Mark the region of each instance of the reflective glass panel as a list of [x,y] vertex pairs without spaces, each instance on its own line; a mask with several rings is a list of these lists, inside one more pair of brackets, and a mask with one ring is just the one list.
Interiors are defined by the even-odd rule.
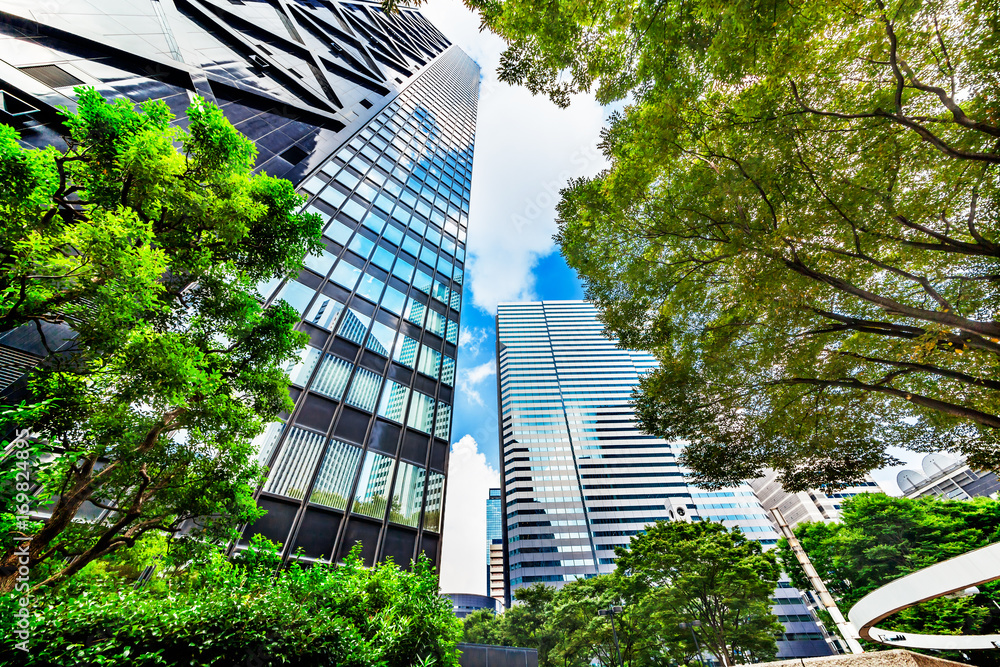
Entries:
[[389,357],[395,334],[395,330],[376,320],[373,324],[366,346],[369,349],[385,357]]
[[416,528],[418,524],[422,506],[426,472],[423,468],[404,462],[399,462],[393,491],[389,517],[392,522]]
[[428,476],[426,496],[426,504],[423,525],[424,529],[436,532],[440,532],[440,527],[444,482],[444,474],[431,471]]
[[423,344],[421,352],[419,363],[417,370],[431,377],[437,379],[441,358],[441,353]]
[[391,380],[387,380],[384,386],[378,412],[379,415],[397,422],[402,422],[409,394],[409,388]]
[[428,310],[427,326],[427,330],[439,336],[443,336],[445,332],[445,316],[433,310]]
[[287,362],[285,371],[289,378],[289,382],[300,386],[304,386],[308,380],[317,364],[321,355],[321,350],[308,346],[301,351],[300,359]]
[[365,455],[352,508],[352,512],[373,518],[382,519],[388,506],[389,491],[395,464],[393,459],[373,451],[368,451]]
[[392,287],[388,287],[385,292],[381,303],[382,307],[398,315],[402,314],[402,309],[406,299],[404,295]]
[[436,419],[435,436],[442,439],[448,440],[450,433],[452,407],[444,402],[439,401]]
[[427,306],[419,301],[411,297],[407,302],[406,309],[403,315],[405,319],[419,327],[423,327],[427,311]]
[[302,499],[323,448],[325,436],[294,427],[290,427],[288,436],[283,444],[263,490],[272,493]]
[[333,281],[341,285],[349,290],[353,290],[357,284],[359,278],[361,274],[361,270],[345,261],[341,260],[337,265],[330,277]]
[[361,449],[357,447],[333,438],[329,445],[310,495],[310,502],[345,511],[349,493],[361,456]]
[[443,359],[441,373],[441,381],[448,386],[453,386],[455,374],[455,360],[444,354]]
[[428,434],[431,433],[434,422],[434,399],[418,391],[413,391],[411,397],[410,407],[407,420],[407,426]]
[[377,278],[366,273],[363,276],[357,288],[357,294],[362,296],[377,304],[381,296],[382,291],[384,287],[384,283]]
[[411,368],[415,365],[419,344],[413,339],[401,334],[397,339],[393,359],[397,362]]
[[335,325],[340,314],[344,308],[344,304],[333,298],[321,293],[312,305],[304,319],[306,321],[317,326],[327,329],[332,329]]
[[348,404],[370,412],[374,412],[378,399],[382,376],[365,368],[357,368],[345,401]]
[[311,391],[339,400],[342,396],[350,376],[353,366],[350,362],[326,353],[318,372],[310,387]]
[[315,294],[313,289],[293,280],[286,283],[276,297],[287,302],[297,311],[302,314]]
[[336,257],[325,250],[321,250],[318,254],[309,254],[305,256],[304,261],[305,266],[319,274],[326,276],[335,263]]
[[337,334],[359,345],[363,344],[370,320],[371,319],[352,308],[348,308],[345,313],[344,317],[338,330]]

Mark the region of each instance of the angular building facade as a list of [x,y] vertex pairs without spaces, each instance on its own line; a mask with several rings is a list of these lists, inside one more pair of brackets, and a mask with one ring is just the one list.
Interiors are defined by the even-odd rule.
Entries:
[[[498,390],[507,571],[507,599],[516,588],[541,581],[553,586],[615,570],[614,547],[628,545],[630,538],[657,520],[713,520],[738,529],[767,549],[775,547],[778,536],[750,487],[707,492],[689,484],[687,472],[676,462],[681,447],[640,431],[630,399],[639,377],[658,363],[649,353],[622,349],[605,336],[594,306],[582,300],[499,304],[497,318]],[[780,658],[828,655],[834,651],[801,594],[784,579],[772,597],[772,610],[786,628],[778,643]]]
[[841,505],[845,499],[863,493],[880,493],[883,489],[868,475],[862,483],[844,488],[837,491],[826,491],[819,489],[797,492],[787,492],[781,484],[775,471],[769,469],[764,476],[748,482],[763,507],[769,510],[775,508],[780,510],[785,521],[793,528],[801,522],[826,522],[839,520]]
[[[325,222],[323,250],[293,279],[258,286],[265,302],[283,299],[298,309],[311,343],[287,370],[295,408],[282,424],[272,424],[257,441],[260,461],[271,469],[257,500],[269,513],[243,535],[262,534],[284,545],[286,555],[301,549],[308,559],[338,559],[359,541],[367,563],[390,556],[403,564],[422,552],[438,560],[462,291],[480,68],[414,9],[386,15],[377,3],[330,0],[115,0],[0,0],[0,121],[17,127],[28,146],[61,145],[57,106],[73,107],[73,86],[94,86],[107,97],[166,101],[181,122],[194,94],[216,103],[235,126],[258,145],[257,170],[291,180]],[[17,384],[19,376],[42,359],[39,341],[26,331],[0,332],[0,392]]]

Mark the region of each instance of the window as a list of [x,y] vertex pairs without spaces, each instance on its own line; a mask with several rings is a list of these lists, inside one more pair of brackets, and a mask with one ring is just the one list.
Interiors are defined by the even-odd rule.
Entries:
[[343,260],[341,260],[337,265],[330,277],[333,281],[341,285],[349,290],[353,290],[357,284],[361,274],[361,270]]
[[374,242],[366,237],[359,233],[355,235],[347,247],[365,259],[369,258],[373,251],[375,246]]
[[442,502],[444,483],[444,474],[436,472],[430,472],[428,478],[423,526],[425,530],[440,532],[440,526]]
[[285,301],[301,314],[303,313],[315,294],[315,290],[293,280],[286,283],[277,295],[275,300],[281,299]]
[[337,334],[359,345],[363,344],[370,320],[371,319],[352,308],[348,308],[341,324],[337,332]]
[[408,262],[401,257],[398,257],[391,273],[405,282],[410,282],[413,272],[414,267]]
[[281,449],[263,490],[268,492],[300,499],[304,497],[305,491],[323,447],[325,436],[291,426],[288,436]]
[[390,286],[386,288],[381,304],[383,308],[397,315],[401,315],[406,298],[402,293]]
[[336,257],[322,249],[318,254],[309,254],[305,256],[304,261],[305,266],[319,274],[326,276],[336,261]]
[[380,246],[376,250],[372,258],[372,263],[386,271],[388,274],[391,270],[394,259],[394,253],[386,248]]
[[433,310],[428,310],[427,324],[426,326],[428,331],[437,335],[443,337],[445,333],[445,316]]
[[358,368],[352,382],[345,401],[348,404],[373,413],[378,400],[381,381],[381,376],[375,372],[362,368]]
[[441,361],[441,353],[425,345],[422,345],[419,363],[417,370],[431,377],[437,379]]
[[366,347],[371,350],[385,357],[389,357],[395,333],[393,329],[377,321],[373,323],[371,332],[369,335]]
[[394,224],[390,224],[385,229],[382,237],[398,247],[403,238],[403,232],[397,228]]
[[323,235],[342,245],[346,245],[354,230],[338,220],[332,219],[324,230]]
[[411,396],[410,407],[407,422],[408,426],[424,433],[430,433],[434,422],[434,399],[418,391],[413,391]]
[[426,305],[415,299],[410,297],[407,303],[406,308],[403,314],[404,318],[408,321],[419,327],[423,327],[426,315],[427,309]]
[[360,222],[364,216],[367,208],[353,199],[349,199],[341,208],[341,212],[345,214],[356,221]]
[[329,330],[333,328],[340,314],[345,306],[337,300],[322,294],[313,302],[313,304],[304,320],[315,325]]
[[383,389],[382,395],[378,411],[378,415],[397,422],[402,422],[409,394],[409,388],[391,380],[387,380]]
[[323,190],[319,195],[319,199],[327,203],[336,209],[340,208],[348,196],[344,194],[336,188],[331,186]]
[[382,291],[385,286],[383,282],[377,278],[366,273],[363,276],[357,288],[357,294],[361,295],[374,303],[378,303],[381,296]]
[[383,519],[388,504],[389,490],[395,465],[395,461],[391,458],[369,450],[365,456],[358,482],[352,512],[377,519]]
[[334,439],[330,443],[311,493],[309,502],[342,510],[346,509],[347,499],[361,456],[361,449],[344,442]]
[[393,490],[389,520],[395,523],[417,528],[423,501],[426,472],[423,468],[404,462],[400,462]]
[[445,304],[448,304],[448,295],[449,291],[447,287],[439,281],[435,280],[431,292],[432,297]]
[[268,424],[264,431],[253,440],[252,444],[255,448],[257,452],[257,459],[258,463],[266,465],[283,430],[284,424],[281,422],[273,422]]
[[451,417],[451,413],[452,409],[450,405],[439,401],[437,415],[435,425],[435,436],[442,439],[448,440],[450,435]]
[[337,400],[341,398],[350,376],[353,364],[330,354],[326,354],[320,369],[312,383],[310,390]]
[[289,378],[289,382],[303,387],[307,382],[317,364],[321,354],[320,349],[308,346],[301,351],[300,359],[290,361],[286,366],[285,371]]
[[403,241],[402,248],[416,258],[419,254],[421,246],[419,242],[411,236],[407,235],[406,236]]
[[455,360],[446,355],[443,355],[443,359],[441,371],[441,381],[448,386],[453,386],[455,375]]
[[431,277],[421,270],[417,270],[412,284],[417,289],[425,294],[430,294],[432,283]]
[[417,353],[419,346],[417,342],[405,335],[400,335],[397,339],[393,356],[393,360],[412,369],[416,362]]
[[453,344],[457,344],[458,340],[458,331],[459,323],[452,320],[448,320],[447,325],[447,330],[445,338],[449,342]]

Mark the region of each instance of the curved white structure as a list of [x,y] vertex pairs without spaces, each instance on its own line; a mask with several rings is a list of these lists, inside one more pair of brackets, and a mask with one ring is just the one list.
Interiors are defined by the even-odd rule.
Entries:
[[886,584],[863,598],[850,610],[849,617],[862,638],[901,648],[916,648],[945,650],[1000,649],[1000,635],[931,635],[890,631],[875,627],[876,623],[914,604],[964,590],[972,586],[1000,579],[1000,542],[936,564]]

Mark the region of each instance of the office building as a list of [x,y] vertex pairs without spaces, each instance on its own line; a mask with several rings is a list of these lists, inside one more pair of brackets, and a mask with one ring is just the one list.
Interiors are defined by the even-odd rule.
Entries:
[[[235,126],[258,145],[257,171],[291,180],[325,222],[323,252],[306,259],[306,268],[293,279],[258,286],[265,302],[284,299],[300,311],[310,344],[288,369],[295,409],[282,424],[272,424],[258,440],[259,460],[271,469],[257,500],[268,514],[244,532],[244,541],[257,532],[283,544],[286,556],[301,549],[307,559],[340,558],[358,541],[367,563],[389,556],[403,564],[423,551],[436,561],[439,556],[445,474],[449,445],[480,68],[413,8],[386,15],[376,2],[327,0],[47,0],[0,0],[0,120],[16,126],[28,146],[61,145],[57,106],[73,107],[73,86],[93,86],[108,97],[165,101],[181,121],[194,94],[216,103]],[[0,381],[11,385],[43,356],[30,330],[0,334]]]
[[1000,487],[1000,481],[994,472],[970,469],[963,456],[955,458],[941,453],[925,455],[921,463],[921,471],[906,469],[897,473],[897,484],[905,497],[912,498],[931,496],[954,500],[968,500],[975,497],[996,497]]
[[502,494],[500,488],[491,488],[488,495],[486,511],[487,519],[487,595],[502,601],[504,600],[504,584],[505,578],[504,559],[502,505]]
[[770,469],[763,477],[748,482],[760,503],[767,510],[774,508],[779,509],[789,526],[793,528],[801,522],[826,522],[839,520],[841,505],[845,499],[863,493],[881,493],[883,489],[868,475],[862,483],[834,491],[826,492],[817,488],[801,492],[787,492],[778,480],[778,474]]
[[[686,472],[677,462],[678,446],[639,431],[630,397],[639,377],[657,364],[649,353],[621,349],[605,336],[595,308],[584,300],[499,304],[497,316],[498,401],[502,444],[503,486],[508,601],[513,589],[540,581],[558,587],[568,581],[614,571],[614,547],[628,545],[630,538],[657,520],[714,520],[741,530],[768,550],[776,544],[777,534],[749,486],[708,493],[689,485]],[[773,598],[774,612],[787,628],[779,643],[779,657],[805,657],[831,654],[824,632],[806,607],[803,596],[783,580]]]
[[454,594],[442,594],[451,600],[454,614],[458,619],[463,619],[470,614],[482,610],[487,610],[495,615],[503,612],[504,608],[501,601],[493,597],[474,594],[464,594],[452,593]]

